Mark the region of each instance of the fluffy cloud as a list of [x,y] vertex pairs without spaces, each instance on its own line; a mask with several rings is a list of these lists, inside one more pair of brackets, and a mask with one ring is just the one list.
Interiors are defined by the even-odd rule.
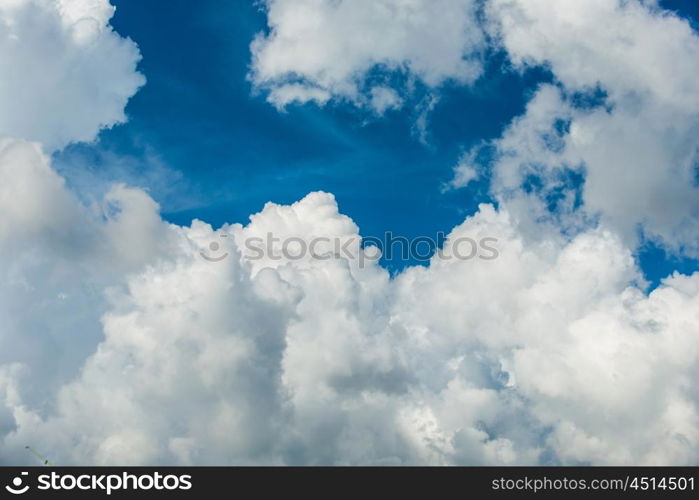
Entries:
[[4,318],[0,338],[0,365],[18,363],[32,367],[32,383],[26,393],[29,402],[46,401],[60,385],[77,374],[80,365],[93,351],[102,336],[100,318],[107,308],[101,293],[105,287],[119,283],[122,275],[138,269],[169,245],[167,226],[157,214],[157,205],[142,191],[120,186],[110,190],[101,206],[83,207],[66,187],[64,180],[51,169],[49,161],[38,144],[6,139],[0,141],[0,207],[3,215],[0,225],[0,257],[3,263],[0,267],[0,315]]
[[687,21],[657,7],[655,1],[637,0],[593,0],[584,3],[568,0],[553,2],[546,0],[488,0],[487,11],[495,35],[499,36],[512,61],[518,65],[547,63],[555,75],[566,87],[574,89],[591,88],[601,84],[615,102],[630,94],[637,94],[678,109],[687,108],[695,110],[699,107],[699,92],[691,82],[699,69],[699,62],[696,56],[699,49],[699,40]]
[[[68,141],[92,138],[99,127],[119,120],[129,93],[114,90],[94,91],[104,74],[95,67],[76,76],[75,129],[56,127],[60,87],[27,87],[55,113],[24,128],[15,108],[8,113],[6,134],[45,141],[45,146],[22,139],[0,139],[0,464],[29,463],[24,447],[29,443],[60,464],[551,464],[695,464],[699,458],[699,275],[672,274],[648,294],[633,257],[634,245],[628,229],[635,221],[669,244],[687,246],[692,236],[694,186],[686,177],[693,146],[694,86],[645,76],[640,59],[616,74],[615,22],[623,24],[632,56],[665,65],[665,41],[681,52],[681,78],[694,72],[695,36],[683,22],[640,3],[596,0],[585,7],[564,1],[574,18],[557,2],[492,0],[488,5],[491,34],[497,35],[516,64],[549,64],[559,82],[542,87],[494,146],[494,192],[501,202],[498,209],[486,204],[452,231],[445,243],[446,256],[465,238],[496,237],[499,256],[495,260],[433,258],[428,267],[411,267],[394,277],[362,252],[357,225],[340,211],[331,193],[314,193],[289,206],[269,203],[246,224],[231,224],[216,230],[199,220],[184,228],[161,220],[156,202],[142,190],[118,184],[94,205],[84,205],[52,168],[46,153]],[[281,2],[267,2],[272,31],[256,40],[254,77],[277,104],[338,97],[371,104],[378,113],[399,105],[401,96],[385,82],[375,85],[364,81],[376,64],[402,69],[432,86],[447,79],[468,82],[478,73],[467,57],[481,41],[471,30],[471,2],[436,9],[425,2]],[[47,50],[62,50],[81,61],[99,47],[115,47],[118,74],[138,87],[135,46],[117,37],[106,24],[112,11],[106,2],[5,1],[0,4],[4,26],[16,26],[17,39],[4,27],[2,41],[31,40],[39,62]],[[353,259],[325,245],[315,258],[289,258],[277,251],[293,238],[296,246],[322,238],[347,242]],[[464,156],[456,184],[468,182],[483,169],[476,151]],[[106,95],[114,106],[108,118],[80,111]],[[28,13],[35,13],[55,44],[24,28]],[[280,240],[259,259],[249,242],[265,242],[269,233]],[[584,175],[581,214],[571,176]],[[592,87],[606,95],[585,106]],[[648,44],[644,32],[659,36]]]
[[[699,38],[686,21],[658,8],[653,2],[597,0],[591,2],[530,0],[526,1],[490,0],[487,9],[492,35],[501,42],[515,66],[547,65],[557,79],[556,86],[544,85],[530,101],[525,115],[514,120],[495,143],[493,193],[527,218],[527,212],[547,217],[552,207],[563,226],[578,226],[583,218],[597,220],[619,231],[630,245],[638,241],[639,227],[645,238],[654,239],[674,252],[699,256],[699,187],[696,180],[699,122],[699,91],[694,83],[699,70]],[[463,185],[468,178],[470,165],[457,166],[454,184]],[[577,174],[581,180],[570,182]]]
[[258,35],[251,47],[253,60],[250,78],[256,87],[269,91],[268,100],[280,109],[290,103],[314,101],[322,105],[332,98],[347,100],[359,105],[372,107],[378,114],[400,105],[400,98],[382,82],[382,77],[371,74],[374,69],[405,74],[410,79],[417,79],[429,87],[436,87],[448,80],[464,83],[472,83],[481,73],[480,52],[484,45],[482,31],[476,22],[476,3],[472,0],[340,0],[265,0],[269,31]]
[[108,23],[114,11],[108,0],[0,0],[0,93],[0,136],[10,136],[41,142],[49,150],[60,148],[73,141],[91,141],[101,127],[109,127],[125,121],[124,107],[127,101],[146,80],[135,70],[140,57],[137,46],[130,40],[120,37]]
[[[106,211],[108,220],[76,202],[33,144],[15,142],[4,147],[26,163],[16,170],[18,183],[45,184],[46,197],[32,219],[47,221],[32,230],[45,235],[50,226],[60,235],[72,220],[82,220],[83,243],[65,247],[66,257],[52,253],[61,245],[49,240],[41,256],[11,265],[15,285],[3,280],[3,291],[19,330],[15,334],[4,325],[1,339],[9,343],[30,332],[35,341],[48,342],[38,331],[48,327],[57,347],[92,340],[90,350],[81,356],[58,347],[22,360],[16,347],[6,351],[0,374],[0,424],[5,462],[25,462],[23,447],[32,442],[57,462],[110,464],[333,463],[414,464],[437,463],[694,463],[697,459],[699,398],[692,384],[698,360],[699,275],[671,277],[649,295],[644,295],[630,250],[613,233],[600,229],[587,231],[570,241],[557,235],[524,239],[514,218],[487,205],[452,231],[445,245],[448,252],[461,238],[496,237],[500,257],[491,261],[434,258],[429,267],[410,268],[393,279],[374,260],[305,258],[255,259],[246,243],[270,233],[283,240],[309,241],[320,236],[350,242],[349,249],[358,256],[357,226],[340,212],[332,195],[317,192],[288,207],[270,203],[246,225],[234,224],[216,231],[201,221],[184,228],[159,222],[157,207],[142,191],[120,187],[107,197],[122,208]],[[59,307],[73,293],[85,298],[74,278],[99,283],[87,317],[75,318],[75,307]],[[28,309],[38,305],[49,314],[44,324],[30,323]],[[23,245],[14,229],[7,229],[3,248]],[[48,359],[57,359],[74,370],[44,367]],[[38,390],[36,381],[59,379]],[[226,254],[219,263],[204,259]],[[55,269],[53,277],[37,271]],[[24,226],[22,218],[7,223]]]
[[[513,213],[534,223],[542,218],[573,232],[599,222],[618,231],[630,246],[649,238],[674,253],[698,256],[699,192],[696,180],[699,145],[699,92],[694,82],[699,71],[699,38],[686,20],[662,9],[653,1],[594,0],[590,2],[537,0],[489,0],[483,4],[484,25],[476,20],[479,7],[473,1],[440,3],[417,1],[358,2],[315,0],[268,0],[265,4],[269,29],[253,41],[251,78],[257,88],[267,90],[269,101],[281,108],[292,102],[314,101],[322,105],[337,97],[374,110],[377,115],[401,106],[415,79],[433,88],[450,79],[466,85],[479,76],[481,69],[478,54],[483,52],[487,39],[506,52],[514,67],[545,66],[555,75],[555,86],[544,86],[530,102],[525,116],[515,119],[494,146],[492,193],[498,201],[507,203]],[[476,178],[481,170],[474,161],[477,151],[470,151],[455,169],[454,187],[464,186]],[[428,114],[437,99],[426,99],[414,127],[421,140],[426,141]],[[408,75],[408,85],[399,83],[384,72],[398,70]]]

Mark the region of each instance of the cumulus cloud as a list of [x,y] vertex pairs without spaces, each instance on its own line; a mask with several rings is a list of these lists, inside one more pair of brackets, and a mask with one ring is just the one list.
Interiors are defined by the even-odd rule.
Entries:
[[[3,215],[0,225],[0,273],[4,285],[0,291],[0,310],[4,320],[0,341],[0,363],[5,373],[26,374],[25,366],[31,366],[32,383],[24,389],[25,402],[44,409],[58,387],[77,374],[84,359],[90,355],[101,338],[100,316],[106,309],[100,292],[106,285],[116,283],[121,274],[141,267],[156,250],[166,245],[159,228],[165,225],[157,215],[157,204],[140,191],[121,186],[112,187],[101,206],[85,208],[65,186],[65,182],[51,167],[47,154],[74,141],[93,140],[99,129],[124,121],[124,105],[145,80],[135,69],[140,57],[136,44],[117,35],[108,23],[115,10],[106,0],[1,0],[0,5],[0,64],[4,69],[0,84],[0,205]],[[156,213],[155,220],[147,212]]]
[[[269,203],[246,223],[214,228],[199,220],[184,228],[161,220],[158,205],[144,190],[117,184],[93,206],[82,203],[53,169],[46,153],[68,141],[92,138],[97,129],[119,119],[129,92],[107,92],[119,113],[89,119],[76,104],[76,129],[62,136],[49,117],[25,128],[8,111],[8,133],[25,139],[0,139],[0,408],[0,464],[29,463],[24,447],[31,443],[58,464],[693,464],[699,460],[699,273],[671,275],[647,294],[627,229],[634,219],[665,241],[684,246],[692,236],[692,184],[682,185],[693,143],[694,86],[645,77],[638,61],[614,76],[616,49],[590,56],[616,42],[614,23],[621,22],[633,47],[647,31],[660,37],[632,54],[664,65],[666,34],[690,69],[696,35],[681,21],[639,2],[594,1],[571,16],[558,2],[490,0],[490,32],[498,36],[516,64],[549,64],[559,81],[539,88],[522,117],[516,118],[493,147],[494,189],[500,206],[485,204],[452,231],[444,243],[446,256],[464,239],[496,238],[499,257],[491,260],[434,257],[427,267],[410,267],[393,277],[373,259],[361,259],[358,225],[340,211],[332,194],[316,192],[289,206]],[[362,82],[376,64],[407,71],[431,86],[450,79],[468,83],[477,73],[471,62],[470,2],[427,7],[427,2],[339,2],[267,1],[271,31],[255,41],[254,79],[282,101],[374,98],[377,113],[399,105],[401,96],[384,83],[367,86]],[[78,59],[103,44],[114,47],[137,88],[136,49],[107,28],[111,9],[102,1],[62,2],[6,0],[0,9],[5,25],[22,27],[22,17],[35,12],[61,50],[72,46]],[[319,257],[291,258],[268,248],[260,259],[251,254],[250,240],[266,242],[266,235],[307,245],[319,238],[347,242],[354,259],[325,247]],[[479,174],[478,150],[463,156],[460,184]],[[17,39],[35,41],[39,61],[49,43],[38,32]],[[59,89],[29,87],[39,100],[56,99]],[[575,175],[584,175],[582,215],[575,195]],[[103,74],[86,72],[75,85],[97,85]],[[581,105],[591,86],[604,92],[593,105]],[[78,104],[88,104],[101,93],[84,92]],[[639,193],[654,203],[633,205]],[[441,61],[432,61],[435,48],[444,48]],[[352,27],[374,36],[357,37]],[[329,59],[319,47],[335,50]]]
[[101,127],[109,127],[125,121],[124,107],[129,99],[145,81],[143,76],[135,70],[141,56],[135,43],[118,35],[108,23],[115,10],[108,0],[1,0],[0,5],[0,98],[0,136],[9,136],[41,142],[47,150],[58,149],[73,141],[91,141]]
[[121,275],[134,271],[168,245],[167,225],[157,214],[157,205],[142,191],[118,185],[110,190],[101,206],[84,207],[66,187],[63,179],[51,169],[49,160],[35,143],[5,139],[0,141],[0,205],[3,215],[0,225],[0,276],[4,285],[0,288],[0,313],[4,319],[0,339],[0,364],[22,363],[33,367],[33,381],[28,399],[32,402],[46,400],[59,385],[76,375],[82,361],[92,352],[102,336],[99,320],[106,308],[101,292],[105,287],[119,283]]
[[[630,244],[636,243],[641,234],[676,253],[698,256],[699,190],[696,181],[699,121],[699,91],[694,83],[699,70],[699,38],[687,21],[657,7],[654,2],[608,0],[551,2],[542,0],[520,1],[490,0],[486,8],[492,35],[503,45],[515,67],[544,65],[551,69],[557,84],[542,86],[529,103],[525,115],[516,119],[492,145],[496,151],[492,163],[494,179],[493,191],[497,198],[519,208],[523,217],[530,213],[545,217],[552,207],[564,225],[577,226],[582,218],[597,220],[619,231]],[[463,176],[468,174],[468,166],[457,166],[453,185],[463,184]],[[581,180],[570,182],[577,175]]]
[[[699,276],[673,276],[646,296],[630,250],[613,233],[600,229],[586,231],[570,241],[556,234],[527,242],[511,214],[486,205],[451,232],[445,244],[447,250],[462,238],[497,237],[500,258],[490,261],[434,258],[429,267],[410,268],[393,279],[372,259],[251,259],[245,242],[271,232],[282,240],[294,237],[307,243],[320,236],[352,241],[351,251],[358,256],[357,226],[339,210],[332,194],[314,193],[289,207],[270,203],[246,225],[227,225],[217,231],[201,221],[184,228],[159,221],[157,206],[142,191],[120,187],[108,197],[124,205],[106,221],[75,201],[34,144],[14,143],[36,166],[16,170],[23,182],[48,184],[45,202],[34,210],[48,221],[34,231],[63,224],[48,214],[75,211],[69,220],[83,220],[84,240],[104,243],[66,248],[70,259],[47,252],[61,246],[49,240],[44,257],[11,266],[15,284],[2,283],[7,298],[23,287],[33,290],[27,308],[38,305],[52,313],[45,325],[28,322],[29,313],[16,314],[21,297],[9,302],[20,330],[37,338],[39,328],[49,328],[62,346],[76,343],[75,328],[93,343],[82,357],[57,349],[22,359],[15,349],[6,350],[0,377],[4,462],[25,462],[23,446],[35,442],[58,463],[136,464],[269,463],[397,464],[624,463],[694,463],[697,459],[697,395],[691,383],[697,372]],[[75,309],[62,306],[56,289],[76,294],[74,272],[99,284],[89,318],[74,318]],[[48,358],[57,358],[80,370],[42,372]],[[229,256],[217,263],[201,257],[220,241],[218,252]],[[61,379],[37,397],[35,385],[41,379]],[[51,277],[35,271],[43,265],[59,271]],[[4,327],[2,339],[9,342],[20,337]],[[22,244],[7,237],[3,245]]]
[[401,104],[398,96],[383,83],[372,76],[372,72],[401,74],[434,88],[449,80],[464,84],[473,82],[481,73],[480,53],[484,45],[483,33],[476,20],[477,1],[471,0],[379,0],[264,0],[269,31],[259,34],[251,45],[252,63],[250,77],[255,86],[268,92],[268,101],[281,108],[293,102],[303,103],[313,101],[322,105],[334,97],[372,108],[379,114]]
[[[386,77],[386,72],[400,72],[433,88],[450,79],[466,85],[482,72],[478,56],[489,40],[494,47],[504,49],[516,70],[538,65],[549,68],[555,77],[555,85],[542,87],[527,106],[527,115],[514,120],[494,144],[492,195],[522,217],[533,221],[549,219],[571,233],[598,221],[620,232],[630,245],[650,239],[674,253],[698,256],[699,190],[696,180],[699,116],[699,93],[694,82],[699,71],[699,37],[686,20],[660,8],[655,1],[595,0],[591,2],[536,0],[489,0],[483,3],[484,26],[477,20],[479,12],[475,2],[449,2],[445,5],[419,1],[339,2],[320,0],[271,0],[265,3],[269,32],[260,34],[253,43],[251,78],[256,87],[267,91],[269,101],[281,108],[293,102],[315,101],[322,106],[335,97],[372,109],[379,115],[402,105],[412,86]],[[433,95],[422,99],[414,131],[422,142],[429,140],[428,116],[439,98]],[[477,178],[480,169],[474,161],[460,161],[450,186],[460,188]],[[476,158],[479,146],[461,159]]]

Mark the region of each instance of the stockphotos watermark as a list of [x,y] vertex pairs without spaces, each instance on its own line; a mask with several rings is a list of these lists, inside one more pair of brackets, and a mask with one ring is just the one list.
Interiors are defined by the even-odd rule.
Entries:
[[110,496],[113,492],[136,491],[160,491],[164,492],[181,491],[187,491],[192,489],[192,475],[187,475],[152,473],[131,474],[127,472],[107,474],[74,474],[53,472],[36,476],[36,484],[30,485],[29,472],[22,472],[5,485],[5,490],[13,495],[23,495],[31,490],[46,491],[100,492]]
[[[478,260],[489,261],[497,259],[500,254],[497,237],[487,236],[475,238],[466,236],[447,239],[444,233],[437,233],[436,238],[425,236],[410,238],[395,235],[391,232],[387,232],[381,237],[363,237],[357,236],[335,237],[325,237],[321,236],[306,238],[296,236],[280,237],[269,231],[265,236],[247,237],[237,243],[245,259],[252,261],[291,261],[344,259],[358,262],[361,268],[367,263],[383,259],[388,262],[400,261],[417,263],[430,261],[435,256],[440,260]],[[227,234],[221,234],[220,239],[209,242],[208,247],[201,250],[200,255],[209,262],[221,262],[231,254],[227,245],[232,238]]]

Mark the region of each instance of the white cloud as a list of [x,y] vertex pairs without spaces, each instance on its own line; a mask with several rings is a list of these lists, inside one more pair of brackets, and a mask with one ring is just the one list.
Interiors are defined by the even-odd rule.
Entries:
[[127,101],[146,80],[135,70],[140,57],[136,44],[117,35],[108,23],[114,11],[108,0],[1,0],[0,5],[0,93],[0,137],[9,136],[42,142],[47,150],[58,149],[73,141],[91,141],[101,127],[109,127],[125,121],[124,107]]
[[390,87],[382,86],[377,86],[372,88],[370,93],[371,97],[370,103],[371,107],[375,110],[378,115],[383,115],[388,110],[401,108],[403,101],[396,91]]
[[[43,154],[71,140],[91,139],[99,127],[122,119],[123,105],[141,80],[133,70],[138,52],[106,25],[112,11],[106,2],[5,1],[0,4],[2,47],[19,39],[18,53],[40,62],[51,43],[79,60],[98,48],[100,62],[114,49],[115,86],[103,94],[84,90],[103,81],[99,64],[67,83],[75,124],[59,103],[60,87],[29,87],[28,95],[52,104],[50,113],[28,125],[10,108],[0,133],[45,141],[46,147],[22,139],[0,139],[0,316],[7,319],[0,327],[0,463],[30,463],[24,448],[29,443],[58,463],[133,464],[317,463],[330,464],[520,464],[545,462],[611,464],[695,464],[699,458],[699,395],[694,383],[699,375],[699,275],[673,275],[646,295],[628,236],[629,223],[640,220],[666,241],[685,245],[693,235],[691,193],[684,169],[693,147],[694,86],[644,76],[639,60],[613,75],[616,45],[603,56],[592,54],[616,43],[614,22],[625,27],[632,59],[646,54],[651,64],[665,64],[661,34],[681,53],[681,75],[693,74],[694,36],[680,21],[635,4],[594,0],[586,10],[566,1],[577,17],[542,1],[490,2],[491,19],[516,64],[550,64],[562,86],[543,86],[497,143],[494,190],[503,202],[498,209],[486,204],[452,231],[444,245],[451,250],[464,238],[497,237],[497,260],[433,259],[429,267],[411,267],[393,278],[372,259],[251,259],[245,244],[252,238],[338,238],[359,253],[357,224],[340,212],[331,193],[313,193],[289,207],[270,203],[246,225],[227,225],[217,231],[201,221],[184,228],[162,221],[157,203],[141,190],[117,184],[94,207],[81,204]],[[363,79],[376,63],[401,68],[434,87],[446,79],[470,82],[478,71],[461,57],[481,44],[471,27],[471,2],[436,9],[433,2],[317,2],[268,2],[272,34],[257,39],[254,79],[281,100],[366,99]],[[565,185],[559,173],[584,162],[586,170],[585,207],[601,219],[598,225],[577,213],[569,192],[557,217],[541,220],[546,202],[520,189],[528,174],[539,175],[544,195]],[[570,92],[598,83],[609,93],[612,111],[576,107]],[[82,113],[103,97],[113,105],[103,116]],[[30,13],[51,37],[25,30]],[[373,109],[397,102],[387,86]],[[212,251],[229,254],[218,263],[205,259]],[[577,230],[570,238],[557,230],[561,225]],[[646,43],[643,33],[659,34],[654,44]],[[58,64],[50,74],[74,74]],[[71,122],[63,135],[58,116]],[[599,22],[599,33],[585,24]],[[303,78],[288,84],[290,73]]]
[[268,100],[273,103],[277,108],[281,110],[291,103],[296,102],[302,102],[314,101],[322,106],[330,100],[331,94],[326,90],[321,88],[295,83],[290,83],[278,87],[271,90]]
[[[686,21],[658,8],[654,2],[595,0],[590,2],[531,0],[491,0],[486,10],[492,34],[499,39],[516,66],[546,65],[551,69],[560,87],[544,85],[529,102],[525,116],[515,119],[496,142],[493,193],[523,217],[544,215],[550,196],[559,197],[558,222],[568,226],[579,226],[582,219],[599,218],[602,223],[619,231],[630,245],[637,243],[639,226],[648,238],[654,239],[674,252],[698,256],[699,190],[696,181],[696,162],[699,149],[699,91],[694,83],[699,72],[699,38]],[[565,182],[565,168],[583,174],[582,210],[577,209],[574,188]],[[521,187],[533,175],[542,183],[538,193],[524,192]],[[604,105],[580,105],[594,93],[604,92]],[[455,185],[462,172],[457,166]]]
[[117,186],[107,195],[104,207],[83,207],[67,189],[63,179],[53,171],[38,145],[14,140],[1,140],[0,147],[0,205],[3,215],[0,225],[0,315],[5,319],[0,330],[0,365],[20,363],[31,368],[31,383],[24,388],[25,402],[42,408],[61,385],[77,375],[82,363],[94,350],[102,336],[100,318],[107,306],[103,294],[104,288],[122,283],[122,275],[139,269],[171,244],[167,226],[157,215],[157,205],[139,190]]
[[460,188],[464,187],[480,178],[482,168],[478,161],[479,146],[478,146],[463,154],[462,155],[456,167],[454,167],[454,176],[446,188]]
[[511,59],[516,65],[548,64],[555,75],[567,87],[573,89],[591,88],[600,85],[610,93],[612,100],[617,101],[632,94],[678,109],[696,110],[699,106],[699,90],[691,83],[699,70],[699,40],[687,21],[657,7],[654,2],[639,0],[592,0],[582,3],[575,0],[489,0],[487,10],[495,35],[499,36]]
[[[15,170],[18,183],[47,184],[43,205],[34,208],[34,219],[48,221],[17,242],[18,229],[7,229],[1,248],[8,252],[36,240],[52,224],[60,235],[71,220],[83,220],[84,238],[65,249],[66,258],[53,252],[62,247],[52,240],[34,259],[3,260],[3,273],[14,275],[14,282],[3,280],[3,292],[14,312],[17,334],[3,325],[2,342],[15,342],[20,333],[51,346],[51,337],[71,345],[90,344],[80,355],[53,347],[22,358],[16,347],[6,351],[0,370],[0,418],[6,462],[29,462],[23,447],[31,442],[58,463],[136,464],[309,463],[361,464],[482,463],[538,463],[546,457],[566,463],[695,463],[699,397],[691,386],[699,359],[698,329],[699,275],[670,277],[648,297],[633,284],[640,280],[631,252],[614,234],[600,229],[584,232],[571,241],[557,235],[525,239],[513,217],[488,205],[452,231],[445,246],[450,249],[461,238],[497,237],[500,256],[497,260],[433,260],[429,268],[410,268],[393,279],[374,262],[342,259],[248,260],[244,242],[271,232],[278,237],[356,239],[357,226],[339,211],[332,195],[317,192],[288,207],[270,203],[245,226],[235,224],[216,231],[200,221],[187,228],[159,222],[156,205],[141,191],[120,187],[108,196],[122,205],[106,222],[77,203],[33,144],[13,143],[15,157],[36,165]],[[89,298],[75,281],[97,282],[98,293],[85,304],[80,319],[55,291],[62,290],[79,302]],[[229,257],[217,263],[201,258],[214,240]],[[31,321],[38,303],[47,319]],[[49,216],[76,210],[66,222]],[[17,216],[7,223],[23,226],[26,222]],[[48,359],[58,360],[57,367],[46,368]]]
[[473,0],[265,0],[269,33],[260,33],[252,44],[252,67],[250,76],[256,87],[269,91],[268,100],[280,108],[292,103],[314,101],[322,105],[332,98],[347,100],[361,106],[371,106],[380,114],[388,107],[398,106],[397,94],[386,101],[387,94],[384,90],[377,101],[376,91],[365,88],[371,77],[371,71],[378,68],[386,71],[404,73],[410,78],[417,78],[429,87],[437,87],[448,80],[471,84],[482,72],[479,54],[484,45],[482,31],[475,20],[476,4]]

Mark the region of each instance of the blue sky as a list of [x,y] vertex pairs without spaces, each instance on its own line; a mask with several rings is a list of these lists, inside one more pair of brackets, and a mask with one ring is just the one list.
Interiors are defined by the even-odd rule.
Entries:
[[[128,123],[102,132],[94,144],[74,144],[56,155],[57,169],[84,193],[101,193],[115,180],[146,188],[161,205],[164,219],[187,226],[195,217],[217,226],[229,222],[247,222],[247,216],[260,210],[265,202],[291,203],[318,189],[334,193],[343,212],[354,218],[364,236],[381,235],[388,231],[410,238],[427,235],[435,240],[476,211],[478,203],[491,202],[486,178],[463,189],[443,191],[461,154],[479,142],[497,138],[514,117],[520,115],[536,87],[553,79],[545,69],[510,70],[503,54],[490,54],[485,73],[473,87],[449,85],[440,90],[438,104],[428,118],[428,135],[423,143],[414,127],[427,92],[417,90],[409,105],[380,117],[370,116],[346,104],[334,104],[322,108],[312,103],[290,106],[282,113],[271,107],[260,92],[254,92],[247,78],[250,61],[249,45],[255,34],[266,29],[266,15],[252,2],[199,1],[195,9],[188,0],[170,0],[166,10],[159,1],[136,2],[117,0],[113,25],[120,34],[136,39],[144,59],[139,66],[149,82],[128,102]],[[662,249],[650,244],[640,250],[640,261],[647,278],[655,285],[672,270],[690,272],[699,268],[699,262],[667,256]],[[662,5],[699,20],[699,6],[688,0],[667,0]],[[394,260],[383,264],[393,271],[418,262]]]

